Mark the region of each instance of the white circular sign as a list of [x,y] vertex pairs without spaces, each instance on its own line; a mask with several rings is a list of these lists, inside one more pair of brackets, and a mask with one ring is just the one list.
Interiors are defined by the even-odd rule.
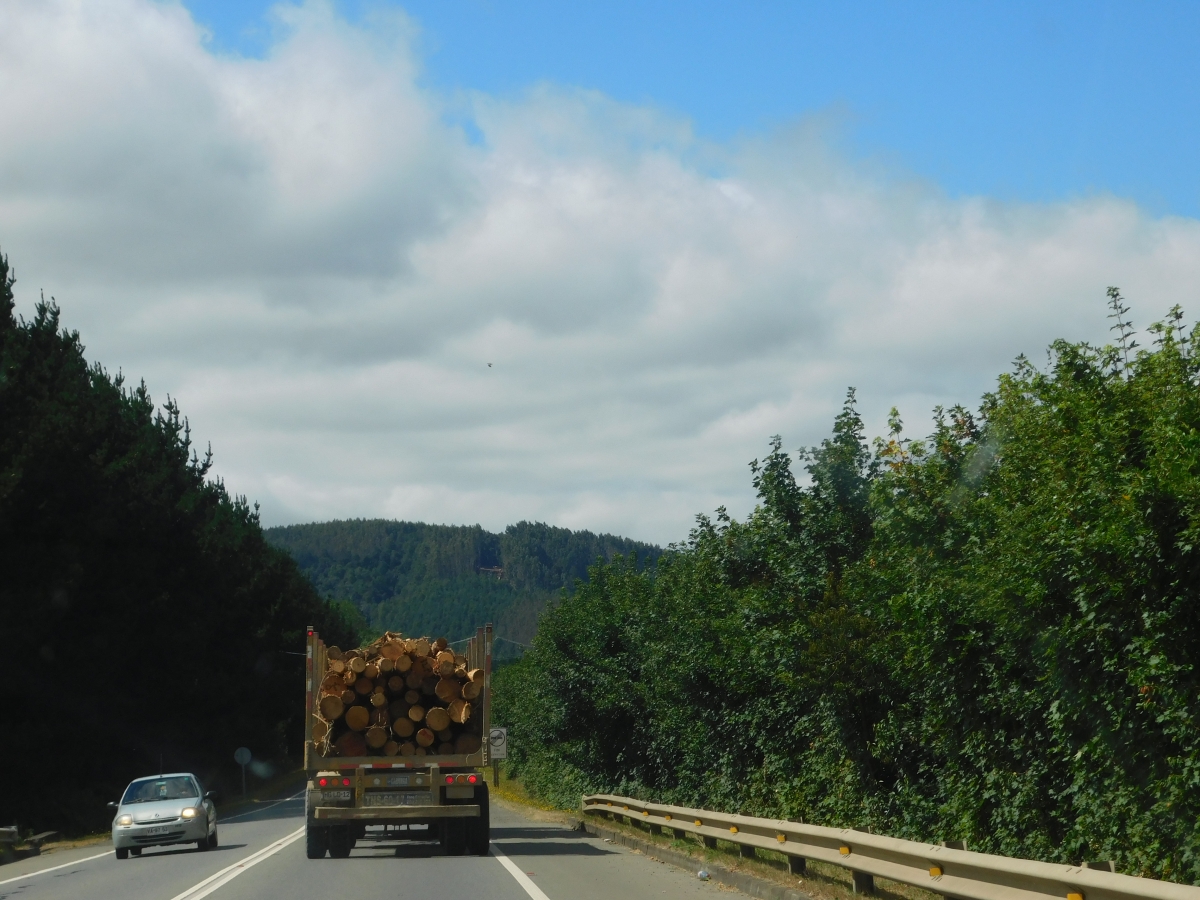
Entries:
[[250,763],[252,759],[252,753],[247,747],[240,747],[235,751],[234,758],[236,763],[242,766],[244,766]]
[[504,727],[495,727],[490,729],[489,736],[489,742],[490,758],[494,760],[506,759],[507,755],[507,729]]

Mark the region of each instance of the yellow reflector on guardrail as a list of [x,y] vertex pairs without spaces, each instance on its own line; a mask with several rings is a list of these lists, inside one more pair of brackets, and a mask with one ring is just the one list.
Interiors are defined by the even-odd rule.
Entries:
[[702,821],[699,819],[695,819],[694,824],[697,826],[702,826]]
[[1084,892],[1069,892],[1067,895],[1066,900],[1085,900]]
[[663,817],[666,821],[670,821],[673,817],[669,814],[667,814]]
[[777,838],[778,842],[782,843],[786,842],[787,838],[784,834],[777,834]]
[[839,853],[844,856],[851,855],[851,847],[843,845],[839,847]]
[[939,877],[943,874],[943,870],[940,866],[932,865],[929,868],[929,872],[930,876],[935,878]]
[[738,833],[738,827],[736,826],[730,826],[729,831],[734,834]]

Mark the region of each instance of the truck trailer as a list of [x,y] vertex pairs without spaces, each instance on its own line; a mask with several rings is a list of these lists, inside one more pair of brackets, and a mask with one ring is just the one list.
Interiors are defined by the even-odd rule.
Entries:
[[[448,855],[485,855],[489,852],[490,826],[488,786],[480,773],[487,764],[493,636],[491,624],[481,629],[456,653],[441,642],[387,635],[367,651],[399,655],[386,664],[382,655],[366,661],[362,649],[345,653],[326,646],[312,626],[308,630],[304,761],[306,772],[306,846],[309,859],[347,857],[358,841],[438,840]],[[347,685],[341,697],[343,711],[336,717],[336,678],[344,673]],[[441,724],[449,715],[464,721],[440,731],[441,743],[428,723]],[[416,651],[443,645],[438,656],[419,657]],[[412,666],[419,672],[434,667],[417,688]],[[371,726],[346,735],[366,715]],[[448,653],[452,653],[456,674],[437,675],[449,671]],[[463,685],[457,700],[452,699],[455,682]],[[399,668],[408,665],[406,684]],[[342,740],[331,740],[340,728]],[[457,732],[455,744],[446,742]],[[397,675],[378,671],[386,667]],[[426,735],[435,735],[426,747]]]

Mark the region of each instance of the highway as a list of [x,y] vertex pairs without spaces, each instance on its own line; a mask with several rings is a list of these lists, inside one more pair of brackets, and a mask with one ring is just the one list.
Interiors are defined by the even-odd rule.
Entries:
[[148,849],[141,856],[117,861],[109,844],[54,852],[0,867],[0,900],[96,900],[101,897],[128,900],[309,900],[355,897],[392,898],[479,898],[489,900],[631,900],[727,896],[729,892],[681,871],[587,835],[533,819],[498,802],[492,806],[492,855],[487,857],[446,857],[436,843],[360,843],[348,859],[307,860],[303,840],[303,799],[299,796],[219,821],[220,847],[203,853],[189,846]]

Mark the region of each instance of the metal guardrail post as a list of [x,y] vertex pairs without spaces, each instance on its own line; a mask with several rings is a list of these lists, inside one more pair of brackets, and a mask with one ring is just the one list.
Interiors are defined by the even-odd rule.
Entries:
[[869,873],[853,870],[851,871],[852,879],[853,893],[856,894],[874,895],[875,891],[874,877]]

